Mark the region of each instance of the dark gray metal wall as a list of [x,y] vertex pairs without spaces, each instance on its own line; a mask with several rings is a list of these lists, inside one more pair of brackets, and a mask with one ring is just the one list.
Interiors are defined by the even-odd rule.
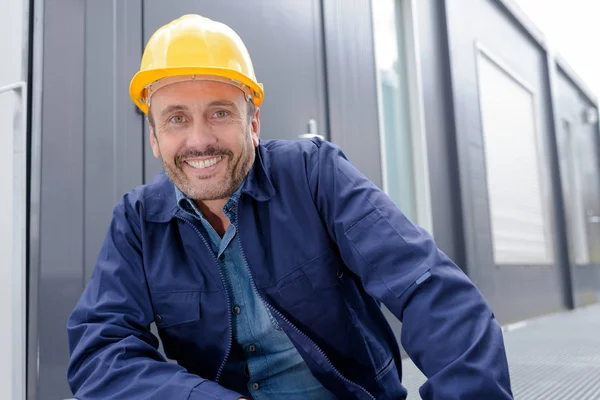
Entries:
[[377,102],[377,93],[371,7],[371,0],[322,0],[323,7],[328,99],[331,140],[342,148],[350,160],[359,170],[381,188],[382,183]]
[[113,2],[85,2],[60,0],[44,2],[44,62],[34,67],[43,69],[42,93],[41,150],[41,164],[41,197],[40,220],[39,231],[31,234],[38,239],[31,244],[39,247],[39,265],[30,264],[30,278],[39,289],[31,292],[28,338],[28,399],[58,399],[69,395],[66,379],[68,356],[66,321],[92,271],[114,204],[124,192],[142,183],[142,119],[134,113],[127,91],[129,79],[138,66],[141,53],[141,1]]
[[[47,391],[54,398],[66,393],[65,366],[68,357],[65,326],[66,320],[79,295],[84,277],[83,262],[84,243],[83,239],[84,195],[82,188],[84,176],[84,140],[81,134],[84,128],[83,82],[84,78],[84,3],[75,5],[68,1],[58,1],[46,6],[45,13],[47,18],[44,27],[44,41],[51,46],[44,52],[43,87],[42,142],[43,156],[41,160],[41,203],[40,210],[39,243],[32,242],[32,246],[39,246],[40,265],[30,267],[30,279],[37,279],[39,283],[36,302],[30,307],[30,318],[37,318],[38,333],[29,331],[28,354],[37,356],[35,363],[28,363],[28,373],[36,375],[36,362],[45,373],[39,376],[36,389],[38,395]],[[51,57],[52,51],[60,53],[60,57]]]
[[123,194],[142,183],[143,137],[143,119],[137,114],[128,94],[129,81],[138,69],[141,56],[141,0],[128,0],[123,2],[107,2],[87,1],[85,9],[85,84],[84,99],[85,109],[84,134],[85,146],[84,200],[85,282],[89,280],[115,204]]
[[422,82],[429,169],[433,232],[438,247],[462,268],[466,270],[466,261],[462,221],[462,210],[460,194],[459,175],[450,72],[450,62],[447,35],[445,10],[438,0],[420,0],[415,2],[418,21],[417,31],[421,62],[421,78]]
[[[559,120],[568,119],[572,122],[572,133],[579,149],[585,149],[585,152],[577,152],[577,157],[583,162],[596,165],[596,171],[600,171],[600,145],[598,123],[590,124],[584,123],[582,114],[585,109],[592,108],[597,109],[597,105],[591,102],[588,98],[571,78],[570,71],[557,68],[556,90],[557,94],[557,112]],[[572,278],[573,291],[575,306],[582,306],[600,301],[600,264],[574,265],[571,261],[570,270]],[[596,216],[600,210],[600,193],[598,189],[600,185],[599,176],[589,177],[595,181],[584,182],[583,193],[583,199],[588,208],[594,211]],[[598,243],[598,237],[600,233],[600,224],[589,224],[589,239]],[[556,129],[561,129],[560,124]]]
[[[41,91],[41,158],[31,162],[40,163],[40,185],[40,206],[31,213],[39,213],[39,225],[31,226],[31,247],[36,256],[30,265],[28,333],[28,399],[54,400],[71,396],[66,381],[66,370],[69,356],[65,326],[68,318],[93,270],[99,249],[110,220],[112,208],[122,194],[152,177],[160,166],[145,149],[147,138],[144,121],[128,98],[129,80],[137,70],[145,41],[166,15],[159,13],[177,4],[143,0],[113,1],[36,0],[42,5],[36,18],[43,18],[43,58],[35,68],[42,70]],[[293,138],[305,132],[308,118],[318,119],[320,131],[339,144],[360,170],[381,186],[375,71],[369,0],[323,0],[284,2],[268,0],[237,2],[225,2],[203,2],[204,8],[187,10],[218,17],[234,25],[252,52],[260,79],[265,82],[267,98],[263,107],[263,138]],[[305,89],[305,94],[286,105],[286,101],[298,93],[290,93],[286,79],[297,79],[295,92]],[[257,24],[265,26],[262,32],[254,34]],[[273,55],[277,63],[268,64]]]
[[[476,68],[476,42],[480,43],[529,84],[536,92],[540,132],[544,138],[545,154],[550,155],[544,162],[550,169],[552,161],[551,154],[553,121],[546,53],[526,32],[498,1],[489,0],[472,2],[447,0],[445,4],[452,90],[461,197],[467,265],[469,274],[492,305],[500,322],[505,323],[567,308],[567,296],[562,285],[561,272],[564,246],[560,240],[554,239],[555,264],[551,265],[494,265],[493,256],[488,197],[485,174],[485,165]],[[557,217],[561,211],[554,208],[553,227],[560,230]]]

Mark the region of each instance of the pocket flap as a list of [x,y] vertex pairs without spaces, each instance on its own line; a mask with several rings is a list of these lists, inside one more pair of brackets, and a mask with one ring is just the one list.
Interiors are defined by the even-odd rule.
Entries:
[[174,292],[156,293],[152,294],[155,315],[154,317],[157,327],[164,328],[189,322],[196,321],[200,318],[200,291],[187,291],[185,292]]

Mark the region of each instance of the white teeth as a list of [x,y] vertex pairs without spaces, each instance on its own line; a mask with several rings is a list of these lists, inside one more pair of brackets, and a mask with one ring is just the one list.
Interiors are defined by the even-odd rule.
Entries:
[[218,157],[206,160],[194,161],[190,160],[186,161],[188,164],[195,168],[200,169],[206,168],[211,166],[214,165],[219,162],[222,158],[223,157],[219,156]]

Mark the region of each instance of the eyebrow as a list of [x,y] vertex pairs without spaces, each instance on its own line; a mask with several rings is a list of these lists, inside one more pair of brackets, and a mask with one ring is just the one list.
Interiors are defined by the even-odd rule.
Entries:
[[228,107],[238,109],[237,105],[233,102],[231,101],[221,100],[217,100],[210,103],[209,103],[208,107]]
[[166,115],[176,111],[187,111],[188,109],[188,107],[183,105],[171,105],[161,112],[161,117],[165,117]]

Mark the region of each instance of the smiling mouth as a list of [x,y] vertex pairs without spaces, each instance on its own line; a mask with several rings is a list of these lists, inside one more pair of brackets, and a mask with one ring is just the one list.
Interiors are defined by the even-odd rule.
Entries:
[[214,165],[220,161],[222,160],[222,156],[216,156],[218,157],[210,158],[212,159],[193,161],[195,160],[186,160],[185,162],[192,167],[196,169],[202,169],[207,168]]

